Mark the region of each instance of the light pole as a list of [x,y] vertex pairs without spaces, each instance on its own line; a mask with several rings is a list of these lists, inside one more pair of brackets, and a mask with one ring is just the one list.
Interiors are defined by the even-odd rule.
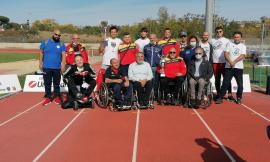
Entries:
[[262,24],[261,29],[261,50],[263,50],[264,43],[265,29],[265,25],[266,17],[261,17],[261,26]]
[[206,4],[205,17],[205,31],[209,32],[209,39],[213,38],[212,37],[213,27],[213,16],[214,0],[206,0]]

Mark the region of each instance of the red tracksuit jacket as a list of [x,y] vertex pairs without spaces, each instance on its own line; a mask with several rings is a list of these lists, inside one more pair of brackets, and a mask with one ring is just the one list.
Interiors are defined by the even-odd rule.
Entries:
[[[74,48],[72,44],[73,43],[69,43],[66,47],[66,64],[70,65],[74,65],[75,63],[75,53]],[[81,44],[78,44],[78,47],[83,59],[84,63],[89,63],[88,60],[88,53],[86,49],[81,47]]]

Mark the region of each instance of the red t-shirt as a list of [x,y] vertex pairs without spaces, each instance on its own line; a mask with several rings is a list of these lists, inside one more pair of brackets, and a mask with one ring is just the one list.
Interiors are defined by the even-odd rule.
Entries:
[[[75,53],[74,48],[72,44],[73,43],[69,43],[66,47],[66,64],[70,65],[74,65],[75,63]],[[82,56],[84,63],[89,63],[88,60],[88,53],[86,49],[81,47],[81,44],[78,44],[79,51]]]
[[178,41],[174,39],[163,39],[158,42],[158,43],[162,48],[162,52],[164,56],[167,56],[168,55],[171,48],[174,47],[176,50],[176,57],[180,56],[179,55],[180,49],[180,43],[176,42]]
[[136,60],[136,54],[139,50],[136,45],[137,44],[133,43],[127,44],[123,43],[119,45],[118,52],[120,60],[120,64],[123,65],[128,65],[132,63]]

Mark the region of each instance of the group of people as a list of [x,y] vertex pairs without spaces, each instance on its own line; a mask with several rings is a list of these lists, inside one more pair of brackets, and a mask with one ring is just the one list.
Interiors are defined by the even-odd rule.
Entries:
[[[140,29],[140,38],[133,42],[131,36],[128,32],[123,33],[122,41],[118,36],[118,28],[112,25],[109,30],[109,37],[104,41],[100,43],[99,52],[103,55],[102,66],[95,80],[95,73],[89,64],[87,51],[84,46],[79,43],[79,38],[77,34],[72,35],[72,40],[66,47],[60,40],[61,35],[59,30],[55,30],[53,34],[52,39],[42,42],[40,48],[40,68],[44,71],[45,97],[44,105],[51,103],[53,98],[56,104],[61,104],[59,84],[62,70],[64,80],[70,89],[70,96],[79,101],[83,102],[89,99],[89,96],[95,88],[97,93],[104,81],[113,92],[113,97],[117,106],[130,106],[133,92],[137,93],[139,105],[147,106],[152,88],[156,99],[160,90],[165,93],[165,102],[170,99],[172,94],[176,97],[175,104],[181,104],[179,92],[186,78],[187,79],[191,105],[195,107],[201,106],[205,98],[203,92],[214,73],[216,92],[216,104],[222,103],[224,97],[228,92],[227,99],[240,104],[242,99],[243,85],[243,62],[246,52],[246,46],[241,43],[242,32],[234,32],[232,42],[223,36],[224,32],[222,27],[215,28],[216,36],[213,40],[209,40],[209,32],[204,32],[200,39],[192,35],[188,36],[187,32],[183,31],[179,33],[180,41],[172,37],[171,28],[165,28],[163,38],[158,39],[155,33],[148,34],[147,28]],[[238,87],[235,100],[232,95],[230,82],[233,76],[236,80]],[[170,93],[169,83],[174,83],[175,87],[173,93]],[[54,86],[54,98],[51,93],[51,87],[52,79]],[[221,86],[221,75],[223,75],[223,82]],[[87,73],[80,74],[86,71]],[[83,91],[78,90],[83,88]]]

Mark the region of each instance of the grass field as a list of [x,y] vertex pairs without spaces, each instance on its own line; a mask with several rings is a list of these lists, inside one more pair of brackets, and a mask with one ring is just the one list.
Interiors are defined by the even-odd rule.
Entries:
[[1,53],[0,56],[0,63],[4,63],[18,61],[27,60],[34,59],[38,59],[38,54],[21,53],[18,54],[14,53]]

